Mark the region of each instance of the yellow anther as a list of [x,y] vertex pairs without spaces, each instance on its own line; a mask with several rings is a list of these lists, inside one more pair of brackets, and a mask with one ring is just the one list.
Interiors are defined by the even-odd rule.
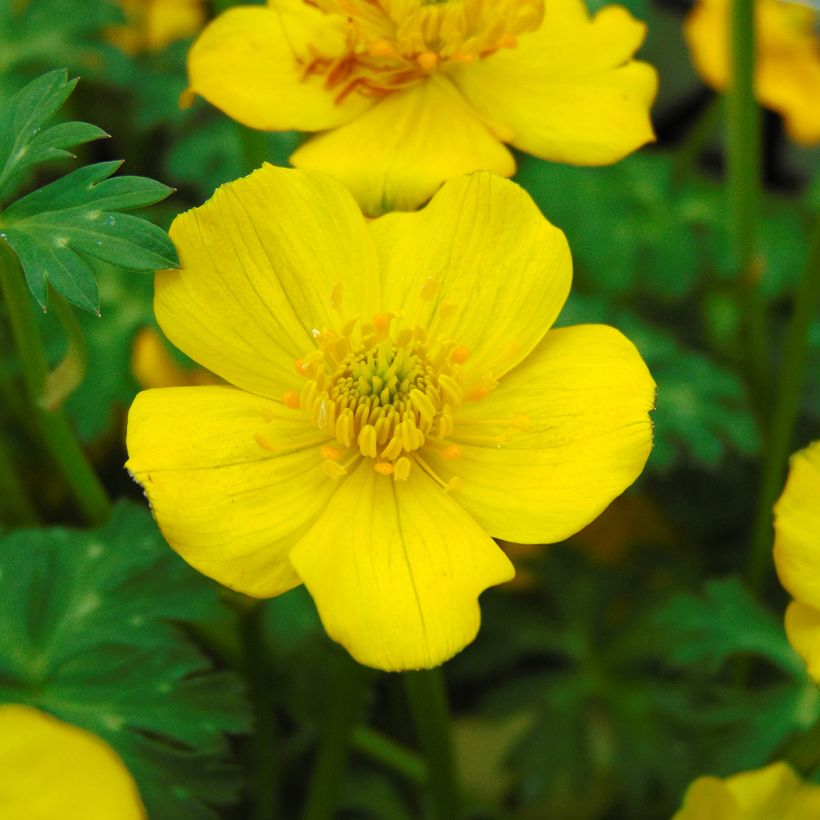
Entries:
[[264,449],[275,453],[278,449],[274,441],[266,435],[262,433],[255,433],[254,438],[257,444]]
[[385,39],[376,39],[367,44],[367,50],[370,55],[376,57],[397,57],[399,56],[393,44],[389,41]]
[[425,71],[430,71],[439,63],[439,55],[436,53],[429,50],[418,55],[416,59],[419,66]]
[[420,415],[423,422],[426,428],[432,425],[436,412],[436,408],[428,396],[417,388],[410,391],[410,399],[413,405]]
[[282,400],[285,406],[291,409],[298,409],[300,406],[300,394],[295,390],[288,390],[283,395]]
[[305,383],[300,394],[300,399],[299,403],[301,408],[311,412],[313,407],[317,391],[317,386],[315,380],[308,380]]
[[401,441],[404,451],[411,452],[417,448],[417,429],[415,423],[412,419],[405,419],[399,426],[401,437]]
[[456,364],[464,364],[469,358],[471,350],[465,346],[458,346],[452,353],[450,357],[452,362]]
[[347,471],[345,467],[334,461],[330,460],[324,460],[322,464],[323,471],[329,478],[339,478],[347,474]]
[[352,443],[352,414],[349,410],[345,410],[336,420],[335,425],[335,434],[337,439],[344,447],[349,448]]
[[401,438],[399,434],[395,434],[385,448],[381,451],[380,455],[383,459],[392,460],[397,458],[401,453],[403,448]]
[[445,492],[449,493],[456,490],[460,488],[463,482],[461,478],[457,476],[453,476],[447,483],[444,488]]
[[340,281],[336,281],[332,286],[330,294],[330,301],[333,308],[339,313],[341,313],[343,306],[342,300],[343,296],[343,283]]
[[377,437],[376,428],[371,425],[365,425],[361,430],[358,436],[357,442],[363,456],[375,458],[377,455]]
[[394,467],[392,463],[386,462],[375,462],[374,465],[374,470],[378,473],[384,476],[391,476],[394,472]]
[[395,463],[393,477],[395,481],[405,481],[408,479],[412,465],[411,461],[406,457],[400,457]]
[[420,294],[422,299],[426,301],[431,301],[437,292],[439,287],[439,281],[431,277],[428,277],[421,288]]
[[461,386],[451,377],[444,373],[440,373],[438,379],[438,384],[449,404],[455,407],[459,406],[463,398],[463,392]]

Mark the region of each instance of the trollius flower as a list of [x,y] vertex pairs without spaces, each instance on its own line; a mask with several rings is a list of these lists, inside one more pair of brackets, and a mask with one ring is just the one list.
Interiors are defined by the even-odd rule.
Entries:
[[774,509],[775,544],[774,549],[775,566],[781,583],[794,598],[786,610],[785,624],[788,640],[806,662],[809,675],[820,683],[820,441],[816,441],[808,447],[792,455],[787,483]]
[[0,709],[0,816],[5,820],[56,820],[60,818],[81,817],[85,820],[146,820],[146,814],[133,777],[115,751],[101,738],[84,729],[64,722],[37,709],[20,704],[1,704]]
[[516,166],[506,143],[545,159],[583,165],[612,164],[654,138],[648,112],[658,85],[653,67],[632,58],[645,36],[645,27],[620,6],[608,6],[591,18],[582,0],[370,0],[269,0],[267,6],[238,6],[217,18],[201,35],[189,54],[190,88],[240,122],[257,129],[323,132],[295,151],[292,164],[331,173],[347,185],[368,214],[415,207],[431,195],[444,180],[482,168],[510,177]]
[[564,235],[545,220],[522,188],[486,172],[449,182],[419,213],[394,213],[368,223],[344,186],[321,174],[265,166],[247,178],[224,185],[207,204],[178,217],[171,230],[183,267],[157,274],[155,310],[162,329],[177,346],[232,385],[157,389],[139,393],[129,414],[127,467],[143,487],[166,539],[190,564],[228,586],[254,596],[272,596],[305,582],[328,633],[363,663],[388,670],[428,667],[446,660],[473,639],[479,626],[478,595],[513,576],[512,564],[490,536],[534,544],[564,539],[587,523],[639,475],[650,450],[654,383],[634,346],[613,328],[592,325],[549,330],[569,291],[572,264]]
[[205,13],[203,0],[118,0],[126,16],[127,24],[109,27],[107,33],[108,39],[128,53],[134,54],[147,51],[159,51],[177,40],[194,35],[201,29],[205,21]]

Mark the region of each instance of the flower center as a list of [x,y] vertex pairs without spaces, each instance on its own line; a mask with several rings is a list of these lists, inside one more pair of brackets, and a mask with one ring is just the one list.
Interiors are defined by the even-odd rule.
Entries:
[[[316,348],[296,363],[296,371],[305,380],[300,390],[287,390],[282,399],[288,408],[302,411],[330,442],[319,448],[325,472],[330,477],[341,477],[363,458],[372,459],[375,471],[398,481],[407,479],[414,463],[448,491],[458,485],[457,477],[446,481],[437,475],[424,456],[428,450],[451,462],[461,455],[460,443],[499,447],[505,444],[512,429],[526,429],[528,419],[465,420],[456,437],[454,415],[464,401],[480,401],[498,384],[491,372],[517,349],[513,344],[485,366],[464,371],[471,352],[445,334],[447,320],[457,309],[448,303],[441,306],[429,330],[418,326],[392,327],[400,322],[396,313],[378,313],[368,322],[357,316],[347,319],[341,316],[341,287],[336,285],[330,298],[342,318],[338,329],[314,330]],[[421,288],[421,298],[429,301],[438,286],[432,279]],[[279,451],[261,433],[256,440],[263,448]],[[486,425],[494,429],[489,436],[481,431]]]
[[412,85],[434,72],[445,71],[455,65],[468,64],[488,57],[500,49],[515,47],[518,35],[536,30],[543,19],[544,0],[303,0],[328,14],[340,16],[346,20],[347,44],[344,54],[332,56],[318,55],[305,66],[305,76],[324,74],[327,89],[335,91],[338,102],[354,91],[370,96],[384,96]]

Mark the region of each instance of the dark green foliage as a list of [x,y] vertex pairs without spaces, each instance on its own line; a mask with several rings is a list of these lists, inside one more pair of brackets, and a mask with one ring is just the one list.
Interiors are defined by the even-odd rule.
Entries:
[[64,529],[18,531],[0,540],[0,701],[33,705],[102,736],[118,752],[136,778],[151,820],[217,818],[211,806],[231,802],[237,795],[237,776],[226,760],[227,746],[224,734],[248,730],[248,714],[238,679],[232,673],[211,671],[210,664],[179,627],[209,618],[220,605],[214,587],[182,562],[165,544],[147,510],[121,503],[106,526],[91,533]]
[[[168,187],[144,177],[111,177],[122,163],[104,162],[83,167],[21,198],[0,211],[0,237],[17,253],[30,290],[43,309],[47,306],[49,284],[70,302],[95,313],[99,307],[97,288],[89,257],[99,259],[133,270],[148,271],[178,265],[177,254],[167,234],[153,224],[121,212],[156,203],[172,193]],[[59,70],[35,80],[0,107],[0,194],[20,173],[45,160],[68,156],[67,147],[105,135],[102,131],[83,123],[67,123],[46,128],[46,124],[70,94],[76,81],[69,82],[65,71]]]

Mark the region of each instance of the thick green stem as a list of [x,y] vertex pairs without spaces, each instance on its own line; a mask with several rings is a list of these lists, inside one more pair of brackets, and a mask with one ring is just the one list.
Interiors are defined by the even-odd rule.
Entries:
[[350,752],[353,732],[360,715],[372,672],[347,658],[342,658],[335,680],[332,710],[326,722],[311,777],[303,820],[331,820],[335,816]]
[[770,392],[770,360],[766,307],[758,283],[761,272],[757,256],[757,236],[761,196],[761,131],[760,112],[754,96],[755,41],[754,0],[731,0],[731,86],[727,101],[727,164],[729,220],[734,255],[738,269],[737,286],[742,315],[740,349],[746,366],[746,375],[763,427],[767,421]]
[[30,412],[35,421],[42,440],[67,484],[84,518],[91,524],[103,523],[110,514],[110,501],[98,478],[90,466],[62,410],[47,410],[42,403],[49,372],[41,337],[32,312],[33,304],[25,284],[16,256],[4,242],[0,241],[0,287],[6,304],[9,319],[22,367],[23,379]]
[[432,801],[432,816],[437,820],[457,820],[460,816],[456,766],[451,733],[450,718],[443,675],[440,668],[430,670],[404,673],[404,682],[421,749],[427,762],[428,784]]
[[239,616],[243,651],[243,667],[254,712],[254,733],[250,741],[249,789],[251,798],[249,820],[272,820],[279,816],[280,772],[279,748],[273,684],[269,675],[262,629],[265,608],[263,603],[256,601]]
[[788,458],[793,446],[793,436],[806,374],[810,325],[820,300],[820,215],[815,224],[806,268],[795,297],[792,315],[786,336],[780,378],[764,451],[764,461],[756,515],[753,527],[748,570],[749,585],[755,590],[759,590],[771,566],[770,553],[773,538],[772,519],[772,508],[782,487]]

